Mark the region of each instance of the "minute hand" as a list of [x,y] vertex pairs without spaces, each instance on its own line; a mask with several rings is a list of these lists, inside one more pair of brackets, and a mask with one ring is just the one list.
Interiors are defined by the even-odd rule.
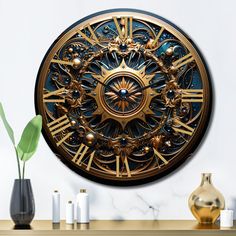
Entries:
[[132,95],[136,94],[136,93],[144,90],[150,87],[154,86],[159,83],[159,81],[154,83],[153,83],[149,85],[142,87],[130,93],[127,93],[129,94],[125,97],[133,96]]

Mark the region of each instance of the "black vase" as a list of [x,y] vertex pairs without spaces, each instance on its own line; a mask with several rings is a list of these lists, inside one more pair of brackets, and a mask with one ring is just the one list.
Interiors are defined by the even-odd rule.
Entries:
[[31,185],[30,179],[16,179],[14,183],[14,185],[11,198],[10,209],[10,215],[16,226],[26,226],[30,224],[34,217],[35,213],[35,207],[34,198]]

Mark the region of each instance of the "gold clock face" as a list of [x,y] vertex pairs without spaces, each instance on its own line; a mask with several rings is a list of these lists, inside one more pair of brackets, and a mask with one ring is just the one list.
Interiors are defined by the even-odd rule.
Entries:
[[43,116],[43,134],[48,143],[59,159],[70,168],[81,175],[98,182],[115,185],[133,185],[142,184],[159,178],[171,172],[186,160],[195,149],[204,135],[210,117],[211,105],[211,88],[209,74],[198,49],[184,33],[170,22],[156,15],[138,10],[117,9],[101,12],[87,17],[75,23],[59,36],[48,51],[41,65],[36,83],[35,98],[36,111]]

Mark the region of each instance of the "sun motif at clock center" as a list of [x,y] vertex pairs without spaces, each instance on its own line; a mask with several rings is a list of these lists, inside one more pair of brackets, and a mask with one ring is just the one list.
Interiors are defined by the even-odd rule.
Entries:
[[101,182],[118,185],[130,185],[144,183],[158,178],[170,172],[182,163],[196,147],[204,133],[209,119],[211,100],[211,91],[209,79],[205,65],[195,46],[175,27],[158,17],[145,12],[132,10],[105,11],[86,20],[79,21],[62,34],[49,50],[41,66],[38,76],[36,87],[36,109],[44,118],[44,136],[59,158],[69,167],[85,177]]

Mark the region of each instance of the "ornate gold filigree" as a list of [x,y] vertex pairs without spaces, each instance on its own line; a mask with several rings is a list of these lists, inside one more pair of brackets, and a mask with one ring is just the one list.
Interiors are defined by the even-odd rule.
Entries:
[[[101,122],[102,122],[108,119],[116,119],[124,129],[128,122],[134,119],[138,119],[146,121],[145,116],[149,114],[153,114],[153,112],[150,108],[150,103],[153,98],[159,94],[150,87],[148,87],[150,81],[154,76],[156,74],[148,75],[145,72],[145,66],[138,70],[136,70],[127,66],[124,59],[121,64],[116,68],[111,70],[101,67],[101,74],[93,74],[91,75],[102,83],[98,83],[96,87],[89,95],[95,99],[98,106],[97,110],[93,114],[102,116]],[[141,89],[136,91],[131,91],[130,87],[127,96],[127,100],[123,100],[119,97],[118,93],[123,89],[125,89],[130,85],[129,80],[126,81],[123,79],[120,84],[114,85],[113,91],[108,92],[104,92],[104,87],[110,79],[115,79],[120,77],[124,78],[124,76],[132,78],[142,85]],[[129,113],[119,113],[111,110],[104,99],[104,95],[109,95],[114,97],[114,99],[118,99],[118,106],[124,107],[121,110],[127,106],[129,106],[129,103],[134,102],[136,97],[138,97],[142,95],[142,99],[136,109]]]

